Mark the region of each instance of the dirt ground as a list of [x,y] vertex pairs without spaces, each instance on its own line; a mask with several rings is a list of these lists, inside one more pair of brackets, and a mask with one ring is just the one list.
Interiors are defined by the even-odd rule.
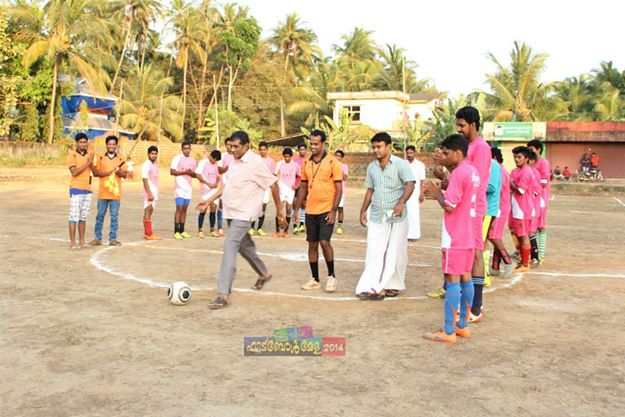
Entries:
[[[406,292],[397,301],[367,302],[352,299],[354,286],[363,268],[365,230],[356,221],[364,190],[349,187],[345,234],[333,240],[339,289],[335,294],[298,290],[309,275],[304,239],[254,238],[275,278],[259,293],[248,290],[256,277],[241,258],[232,305],[221,311],[208,311],[207,302],[213,295],[223,240],[214,238],[173,241],[173,202],[170,179],[163,169],[160,201],[154,216],[155,229],[166,239],[159,242],[142,242],[142,202],[139,182],[125,183],[120,218],[119,248],[67,250],[68,195],[65,168],[34,169],[0,169],[0,318],[0,416],[417,416],[622,416],[625,412],[625,272],[624,195],[556,196],[550,208],[547,262],[534,272],[509,279],[496,278],[491,292],[485,295],[485,322],[472,326],[474,337],[451,346],[425,341],[422,334],[442,326],[443,302],[424,298],[426,293],[441,282],[439,245],[442,211],[431,201],[422,206],[423,239],[409,246],[410,264]],[[243,337],[270,335],[274,327],[312,325],[317,336],[346,336],[346,357],[243,357]],[[178,307],[168,303],[164,286],[179,279],[196,286],[190,304]],[[95,199],[87,227],[87,239],[93,238]],[[186,230],[196,232],[196,213],[190,212]],[[274,223],[270,214],[266,227],[270,231]],[[108,235],[108,216],[103,233]],[[320,262],[322,277],[327,268]]]

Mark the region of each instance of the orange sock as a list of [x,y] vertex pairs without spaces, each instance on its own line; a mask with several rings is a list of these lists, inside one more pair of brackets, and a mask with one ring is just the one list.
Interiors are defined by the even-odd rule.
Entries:
[[526,245],[528,246],[522,246],[521,249],[521,263],[524,267],[529,265],[531,250],[531,245]]
[[152,228],[151,219],[144,219],[143,221],[144,225],[145,235],[147,236],[151,236],[153,233]]

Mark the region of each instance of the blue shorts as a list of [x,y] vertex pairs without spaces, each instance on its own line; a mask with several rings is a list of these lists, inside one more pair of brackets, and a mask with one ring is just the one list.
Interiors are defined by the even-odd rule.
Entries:
[[175,199],[175,202],[176,206],[189,205],[191,201],[192,200],[188,199],[178,197],[178,198]]

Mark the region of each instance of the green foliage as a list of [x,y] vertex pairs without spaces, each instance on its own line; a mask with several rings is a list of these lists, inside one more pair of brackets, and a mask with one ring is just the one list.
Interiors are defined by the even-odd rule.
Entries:
[[339,113],[339,119],[337,124],[331,117],[323,116],[322,120],[316,119],[312,130],[301,126],[301,131],[308,136],[313,129],[319,129],[326,132],[328,149],[332,151],[339,149],[351,152],[365,152],[370,150],[369,140],[372,135],[373,131],[365,125],[354,126],[351,122],[351,118],[346,109],[342,109]]
[[24,111],[25,113],[23,121],[20,125],[19,134],[20,140],[25,141],[36,141],[40,138],[41,132],[41,128],[39,118],[39,114],[34,104],[26,104]]
[[223,143],[224,139],[236,131],[243,130],[247,132],[250,138],[250,142],[252,147],[256,148],[263,136],[261,131],[253,129],[247,119],[242,118],[236,113],[223,108],[217,109],[213,108],[209,110],[205,120],[205,126],[200,130],[202,139],[205,144],[215,146],[217,143],[217,135],[219,132],[220,144]]

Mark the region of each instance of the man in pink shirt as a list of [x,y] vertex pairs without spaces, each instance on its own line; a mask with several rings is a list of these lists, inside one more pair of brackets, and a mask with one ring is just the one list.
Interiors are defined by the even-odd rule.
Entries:
[[196,159],[190,156],[191,150],[191,142],[182,142],[182,153],[174,157],[170,166],[170,174],[175,177],[174,186],[174,194],[176,207],[175,216],[175,239],[182,239],[191,237],[184,229],[186,220],[187,210],[191,200],[192,194],[192,181],[196,176],[195,171],[197,167]]
[[277,216],[282,227],[286,225],[285,214],[280,204],[279,192],[275,177],[263,162],[260,156],[250,151],[249,136],[245,131],[237,131],[231,135],[230,140],[231,147],[235,160],[228,168],[228,179],[226,183],[220,186],[219,192],[207,200],[198,204],[197,209],[202,211],[218,198],[222,197],[224,216],[228,222],[229,230],[225,240],[222,258],[218,277],[217,296],[209,305],[209,309],[222,309],[229,304],[236,271],[237,254],[240,253],[258,275],[257,280],[253,288],[260,291],[272,275],[257,254],[254,243],[248,232],[252,221],[258,217],[265,189],[271,188],[273,199],[276,206]]
[[[425,338],[434,341],[455,343],[458,336],[468,338],[471,334],[468,326],[470,310],[473,304],[474,286],[471,273],[474,261],[475,243],[475,232],[474,221],[477,214],[476,205],[476,197],[481,181],[477,170],[466,158],[469,145],[463,135],[455,134],[448,137],[442,142],[441,147],[451,173],[446,190],[443,194],[440,185],[428,181],[425,190],[425,195],[436,199],[444,211],[441,248],[442,248],[442,269],[444,274],[446,290],[445,303],[445,324],[442,330],[425,334]],[[460,305],[460,314],[458,324],[455,321],[458,305]]]
[[[217,150],[208,151],[206,148],[204,152],[204,157],[200,162],[196,170],[197,178],[200,182],[201,200],[205,201],[218,192],[220,179],[218,162],[221,160],[221,152]],[[223,231],[221,225],[221,221],[218,225],[218,231],[215,230],[216,215],[219,204],[219,200],[215,200],[210,206],[209,222],[210,228],[210,236],[215,237],[223,236]],[[203,239],[205,236],[203,232],[203,226],[207,210],[201,211],[198,216],[198,237]]]
[[519,243],[518,249],[521,256],[521,262],[513,272],[521,273],[529,271],[529,264],[531,247],[529,239],[529,234],[531,226],[532,210],[532,172],[529,163],[531,152],[526,146],[514,147],[513,152],[516,168],[510,173],[510,186],[513,193],[512,204],[512,215],[511,228],[512,232],[516,237]]
[[[253,222],[249,231],[250,235],[258,234],[260,236],[265,236],[266,233],[262,227],[264,223],[266,207],[270,199],[271,192],[269,188],[265,190],[263,198],[263,203],[258,222],[258,228],[259,229],[255,230],[255,222]],[[270,172],[275,173],[276,169],[276,164],[272,157],[268,153],[268,143],[265,141],[261,141],[258,146],[260,156]]]
[[551,172],[549,161],[545,158],[541,157],[544,149],[543,144],[540,140],[532,140],[527,143],[528,148],[537,154],[537,160],[534,168],[539,172],[542,195],[542,203],[540,213],[538,220],[537,245],[538,245],[538,259],[541,264],[544,260],[547,236],[546,223],[547,210],[550,200]]
[[533,268],[539,266],[538,254],[537,233],[539,218],[541,209],[542,189],[540,182],[540,175],[535,166],[537,159],[536,152],[530,151],[530,158],[529,163],[532,173],[532,185],[531,189],[532,203],[532,218],[529,239],[530,237],[531,255],[531,259],[530,266]]
[[158,149],[155,145],[148,148],[148,158],[141,167],[141,173],[143,185],[144,211],[144,220],[143,218],[145,236],[143,237],[147,240],[160,240],[160,237],[153,233],[151,218],[153,213],[153,210],[156,205],[158,200],[159,176],[159,171],[157,159],[158,157]]
[[[479,111],[475,108],[467,105],[456,112],[456,125],[458,133],[463,135],[468,142],[467,160],[476,168],[480,179],[480,184],[476,198],[476,216],[474,220],[474,229],[475,249],[472,275],[475,291],[471,314],[469,322],[482,322],[482,297],[485,278],[484,258],[483,254],[486,235],[490,224],[484,225],[484,221],[487,209],[486,194],[490,176],[491,156],[490,147],[478,133],[480,128],[480,118]],[[433,173],[443,181],[443,189],[446,183],[445,173],[436,169]],[[431,297],[444,296],[445,291],[440,289],[427,295]],[[437,155],[436,162],[448,166],[443,157]]]
[[[293,158],[293,162],[297,163],[302,169],[305,160],[308,159],[307,152],[307,147],[305,143],[300,143],[297,147],[297,155]],[[293,230],[294,234],[298,234],[305,231],[305,201],[304,204],[300,210],[299,224],[293,224]],[[299,178],[296,183],[296,188],[295,197],[297,197],[300,182]]]
[[279,162],[275,171],[277,177],[280,194],[280,201],[286,205],[286,211],[287,215],[286,220],[287,225],[283,232],[281,233],[278,218],[276,218],[276,230],[274,237],[278,238],[281,237],[288,238],[288,227],[291,218],[290,216],[295,194],[296,185],[301,176],[301,167],[291,160],[293,153],[290,148],[285,148],[282,153],[284,160]]

